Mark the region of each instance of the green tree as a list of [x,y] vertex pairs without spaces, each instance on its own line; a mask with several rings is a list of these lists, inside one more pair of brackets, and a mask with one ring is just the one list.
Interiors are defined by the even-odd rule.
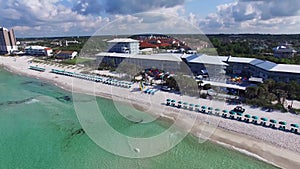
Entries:
[[143,69],[137,65],[136,64],[132,64],[127,62],[123,62],[121,63],[120,63],[116,70],[117,73],[127,74],[130,78],[131,79],[136,75],[142,71],[143,71]]
[[275,93],[277,97],[278,103],[279,103],[283,105],[286,99],[287,95],[287,94],[284,90],[280,89],[276,89],[275,92]]
[[258,95],[258,87],[256,86],[250,86],[246,88],[245,95],[246,98],[251,99],[256,98]]
[[272,79],[268,79],[264,81],[265,86],[266,85],[265,87],[270,93],[273,89],[274,91],[275,85],[276,87],[276,82]]
[[205,84],[203,87],[204,90],[208,90],[212,88],[211,85],[212,84]]
[[192,96],[198,96],[200,90],[199,90],[197,82],[192,78],[188,76],[181,74],[177,74],[177,75],[170,77],[166,79],[166,85],[169,87],[175,88],[174,89],[179,91],[183,94],[189,95]]

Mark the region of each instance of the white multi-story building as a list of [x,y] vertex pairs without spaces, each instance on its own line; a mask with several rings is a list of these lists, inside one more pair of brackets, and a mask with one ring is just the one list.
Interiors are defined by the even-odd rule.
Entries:
[[13,51],[17,51],[18,49],[16,43],[16,39],[14,34],[14,30],[13,29],[9,30],[7,28],[1,27],[0,28],[0,54],[4,54],[13,53]]
[[110,45],[108,52],[123,53],[134,54],[138,54],[139,52],[139,41],[137,40],[132,39],[128,38],[117,38],[109,41],[108,42]]
[[25,53],[29,55],[38,56],[52,56],[53,50],[51,48],[40,46],[29,46],[25,48]]

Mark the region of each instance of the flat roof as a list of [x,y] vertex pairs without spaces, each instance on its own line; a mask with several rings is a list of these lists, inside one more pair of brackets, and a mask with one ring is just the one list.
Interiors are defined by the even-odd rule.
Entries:
[[133,42],[137,43],[140,41],[129,38],[116,38],[112,40],[107,41],[110,43],[123,43],[121,42],[126,43],[133,43]]
[[277,64],[276,66],[269,70],[273,72],[277,72],[292,73],[299,73],[300,75],[300,65],[284,64]]
[[206,64],[219,65],[228,66],[228,64],[224,63],[219,57],[215,56],[209,56],[204,54],[198,55],[200,54],[192,54],[194,55],[185,56],[185,57],[189,63],[199,63]]
[[254,65],[262,69],[267,70],[268,70],[268,71],[277,66],[277,64],[269,61],[264,61],[262,62]]
[[254,58],[249,58],[231,57],[223,56],[210,56],[202,54],[203,55],[195,54],[191,54],[169,53],[163,53],[147,55],[135,54],[116,53],[106,52],[102,52],[95,55],[98,56],[108,56],[112,57],[133,58],[139,59],[156,60],[173,61],[178,62],[182,62],[181,58],[185,58],[188,62],[193,63],[211,64],[215,65],[219,65],[228,66],[228,64],[224,63],[228,58],[228,62],[243,63],[249,64],[257,67],[267,71],[273,72],[294,73],[299,73],[300,75],[300,65],[284,64],[277,64],[273,62],[267,61],[262,60]]
[[204,79],[202,84],[204,85],[207,84],[211,84],[213,86],[223,87],[235,89],[242,90],[246,90],[246,87],[241,86],[233,84],[222,83],[220,82],[206,81]]
[[[228,62],[243,63],[249,64],[257,67],[267,71],[274,72],[293,73],[300,73],[300,65],[288,64],[277,64],[273,62],[269,61],[265,61],[260,59],[252,58],[244,58],[227,56],[219,56],[220,60],[221,60],[224,62],[226,62],[228,60]],[[229,57],[229,60],[228,58]]]
[[254,82],[258,82],[263,83],[263,78],[255,77],[251,77],[247,80]]
[[250,64],[255,64],[263,62],[262,60],[254,58],[244,58],[240,57],[224,56],[218,56],[220,60],[224,61],[222,62],[228,62],[226,61],[231,62],[245,63]]
[[42,50],[47,48],[49,47],[37,46],[28,46],[24,48],[27,49],[42,49]]
[[101,52],[96,55],[96,57],[98,56],[102,56],[102,57],[106,56],[113,57],[130,58],[139,59],[152,60],[169,61],[179,62],[183,61],[181,59],[182,54],[167,53],[153,54],[149,55],[133,54],[120,53],[106,52]]
[[229,62],[233,62],[246,63],[256,62],[256,59],[254,58],[245,58],[231,57],[229,60]]

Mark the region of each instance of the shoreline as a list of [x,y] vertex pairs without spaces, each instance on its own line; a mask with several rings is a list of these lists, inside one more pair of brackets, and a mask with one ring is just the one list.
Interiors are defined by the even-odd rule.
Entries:
[[[232,147],[249,152],[259,157],[260,158],[254,157],[260,160],[264,159],[268,161],[263,161],[279,167],[288,168],[299,168],[300,164],[300,150],[298,147],[295,151],[285,148],[283,148],[275,144],[271,144],[272,139],[268,142],[265,142],[265,140],[239,132],[232,130],[225,125],[232,125],[229,123],[237,123],[237,122],[220,119],[218,127],[213,132],[209,139],[210,141],[228,148]],[[118,101],[130,104],[135,101],[144,102],[147,106],[147,102],[142,101],[143,98],[147,98],[145,94],[131,94],[135,97],[130,98],[126,97],[130,92],[129,90],[115,87],[114,88],[118,94],[100,91],[95,92],[94,89],[81,87],[87,85],[94,86],[94,82],[77,79],[70,77],[65,77],[58,75],[52,74],[46,77],[42,75],[51,73],[33,71],[28,69],[28,63],[26,66],[27,58],[22,56],[23,62],[19,63],[22,58],[17,58],[18,62],[14,62],[11,58],[7,57],[4,59],[11,59],[10,64],[3,62],[4,57],[0,57],[0,64],[12,73],[22,76],[24,75],[28,77],[39,79],[48,83],[54,84],[56,86],[70,92],[76,92],[95,96],[103,97],[107,99],[118,99]],[[202,128],[201,133],[206,132],[211,133],[210,129],[206,130],[202,129],[208,126],[203,123],[203,120],[199,119],[195,112],[189,112],[186,110],[180,110],[177,112],[170,107],[154,105],[155,107],[149,111],[146,112],[156,117],[163,118],[163,120],[167,120],[174,121],[178,116],[179,112],[183,112],[186,123],[189,118],[197,116],[197,119],[190,134],[198,138],[199,128]],[[113,87],[108,87],[102,84],[99,84],[101,88],[107,91]],[[247,127],[259,127],[248,124],[240,124],[238,125],[243,125]],[[211,118],[203,114],[199,114],[200,117]],[[279,131],[275,131],[271,133],[284,134]],[[185,128],[184,123],[178,128]],[[74,81],[78,82],[78,85],[74,85]],[[143,105],[138,105],[143,109]],[[58,68],[54,66],[48,66],[51,67]],[[72,83],[68,83],[71,79]],[[149,110],[145,106],[145,110]],[[21,67],[18,66],[23,63]],[[155,95],[149,97],[156,97]],[[155,111],[161,113],[154,113]],[[299,135],[297,136],[299,140]],[[250,155],[245,153],[243,154]]]

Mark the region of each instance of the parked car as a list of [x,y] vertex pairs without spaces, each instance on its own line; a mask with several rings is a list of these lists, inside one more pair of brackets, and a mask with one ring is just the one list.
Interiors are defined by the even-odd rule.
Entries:
[[166,91],[171,91],[171,88],[167,86],[163,86],[161,89],[161,90]]
[[268,108],[264,111],[269,112],[273,112],[273,109],[272,108]]

